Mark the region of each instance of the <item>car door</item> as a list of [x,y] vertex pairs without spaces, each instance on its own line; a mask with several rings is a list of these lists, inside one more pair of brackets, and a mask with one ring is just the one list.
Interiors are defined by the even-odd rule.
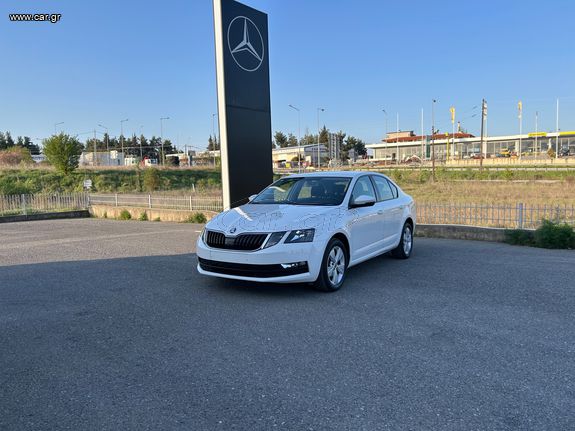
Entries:
[[[351,248],[351,260],[361,259],[377,250],[383,238],[381,231],[381,215],[377,215],[377,210],[374,205],[365,207],[353,208],[348,209],[349,220],[348,221],[350,234]],[[376,196],[374,188],[368,174],[359,178],[354,185],[350,198],[350,202],[353,202],[354,198],[365,195],[372,197],[376,200]]]
[[372,178],[377,193],[378,201],[376,205],[378,213],[382,218],[382,226],[381,230],[383,235],[382,247],[386,249],[394,247],[397,243],[401,232],[402,212],[398,197],[398,189],[384,177],[377,175],[373,175]]

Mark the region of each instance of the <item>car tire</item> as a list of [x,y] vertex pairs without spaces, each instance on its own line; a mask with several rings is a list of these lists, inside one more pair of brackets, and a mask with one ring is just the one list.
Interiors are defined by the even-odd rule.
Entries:
[[344,283],[347,271],[348,261],[348,252],[344,243],[340,240],[336,238],[332,238],[329,242],[325,250],[321,265],[320,272],[314,286],[318,290],[326,292],[333,292],[339,290]]
[[412,225],[407,221],[403,226],[401,235],[399,243],[397,247],[391,251],[392,256],[398,259],[405,259],[409,258],[412,252],[413,248],[413,229]]

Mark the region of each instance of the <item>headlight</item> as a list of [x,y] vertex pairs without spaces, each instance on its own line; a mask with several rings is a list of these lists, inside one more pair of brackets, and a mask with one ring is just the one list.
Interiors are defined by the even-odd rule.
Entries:
[[281,241],[286,232],[284,231],[282,232],[275,232],[271,234],[268,240],[264,246],[264,249],[275,245]]
[[294,230],[290,232],[285,241],[285,243],[297,243],[312,242],[315,234],[315,229],[311,228],[313,229],[308,229]]

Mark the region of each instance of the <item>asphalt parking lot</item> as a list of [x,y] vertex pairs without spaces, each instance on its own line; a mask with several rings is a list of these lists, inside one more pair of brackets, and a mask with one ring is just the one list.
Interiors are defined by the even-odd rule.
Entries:
[[416,239],[414,253],[409,261],[398,261],[384,256],[351,269],[343,290],[333,294],[319,293],[304,286],[258,285],[207,278],[196,273],[194,243],[199,225],[87,219],[0,224],[0,430],[117,429],[253,430],[508,429],[575,430],[575,253],[466,241]]

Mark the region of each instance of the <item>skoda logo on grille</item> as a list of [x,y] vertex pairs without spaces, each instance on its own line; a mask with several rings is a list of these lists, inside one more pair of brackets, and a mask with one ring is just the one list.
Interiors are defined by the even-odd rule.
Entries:
[[234,227],[232,227],[229,231],[230,234],[234,234],[235,233],[237,229]]

